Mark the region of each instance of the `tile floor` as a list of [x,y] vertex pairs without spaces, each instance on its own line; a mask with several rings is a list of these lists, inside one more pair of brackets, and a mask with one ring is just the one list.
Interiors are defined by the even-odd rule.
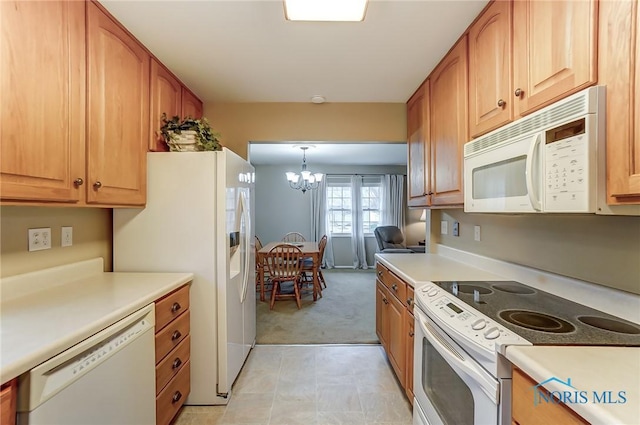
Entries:
[[411,407],[388,362],[380,345],[257,345],[250,354],[233,388],[233,396],[227,406],[184,406],[173,425],[231,425],[235,424],[256,425],[408,425],[412,423]]

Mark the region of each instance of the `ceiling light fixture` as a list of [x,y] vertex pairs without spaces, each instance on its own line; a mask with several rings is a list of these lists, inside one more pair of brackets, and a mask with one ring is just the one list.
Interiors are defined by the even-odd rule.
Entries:
[[284,0],[285,16],[287,20],[298,21],[343,21],[355,22],[364,20],[367,4],[367,0]]
[[319,183],[323,177],[323,173],[313,173],[307,170],[306,157],[306,150],[314,146],[298,146],[303,152],[303,158],[300,175],[294,172],[286,172],[286,177],[292,189],[301,190],[304,194],[307,190],[316,189]]

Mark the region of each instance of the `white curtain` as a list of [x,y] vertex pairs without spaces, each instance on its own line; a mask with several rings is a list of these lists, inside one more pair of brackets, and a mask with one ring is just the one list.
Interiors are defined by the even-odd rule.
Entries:
[[366,259],[365,242],[363,229],[362,225],[363,221],[362,200],[360,196],[363,182],[363,177],[359,175],[352,175],[351,180],[352,216],[351,237],[351,241],[353,257],[353,264],[354,268],[368,269]]
[[319,241],[325,234],[327,237],[327,242],[323,259],[322,264],[325,268],[335,268],[331,238],[331,233],[326,229],[329,229],[328,223],[326,185],[327,178],[326,177],[319,184],[317,189],[311,191],[312,229],[312,236],[315,241]]
[[392,175],[386,174],[382,181],[382,221],[381,225],[394,225],[403,230],[404,233],[405,214],[404,213],[404,175]]

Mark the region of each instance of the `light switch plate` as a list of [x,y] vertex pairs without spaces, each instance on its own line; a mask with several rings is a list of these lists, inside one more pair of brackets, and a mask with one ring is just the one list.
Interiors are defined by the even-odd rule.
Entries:
[[51,228],[36,228],[34,229],[28,229],[28,251],[36,251],[50,249],[51,247]]
[[459,235],[459,223],[458,221],[454,221],[453,223],[452,232],[452,236],[454,236],[458,237]]
[[445,235],[448,234],[448,221],[441,221],[441,234]]

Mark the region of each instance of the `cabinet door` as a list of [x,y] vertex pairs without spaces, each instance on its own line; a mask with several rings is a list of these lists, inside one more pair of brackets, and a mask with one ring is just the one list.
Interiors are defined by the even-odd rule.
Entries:
[[640,97],[637,93],[640,82],[640,32],[638,31],[640,23],[640,8],[637,2],[627,2],[623,1],[611,2],[600,3],[599,64],[599,84],[606,85],[606,135],[607,203],[613,205],[636,204],[640,203]]
[[476,137],[510,122],[513,118],[513,104],[511,72],[512,65],[511,52],[512,48],[511,25],[511,2],[505,1],[495,1],[482,15],[469,30],[469,130],[472,137]]
[[514,97],[516,115],[524,115],[550,103],[595,83],[597,79],[596,52],[597,0],[579,1],[514,1],[513,17],[514,41],[514,94],[520,93],[519,97]]
[[429,135],[428,103],[429,93],[429,82],[427,79],[407,103],[408,171],[408,205],[411,207],[429,206],[428,183],[427,174],[428,176],[429,153],[427,136]]
[[405,385],[406,344],[405,327],[406,318],[405,317],[406,308],[394,295],[387,295],[388,302],[387,307],[389,327],[388,347],[387,354],[391,364],[395,370],[398,379],[403,389]]
[[376,280],[376,332],[381,344],[386,350],[388,346],[387,339],[388,341],[389,327],[388,315],[386,306],[388,302],[386,295],[387,290],[379,280]]
[[88,63],[88,112],[87,116],[88,136],[87,174],[88,180],[87,202],[101,204],[144,205],[146,197],[146,154],[149,138],[149,54],[131,35],[94,3],[88,3],[87,23]]
[[182,117],[184,118],[190,116],[193,118],[201,118],[203,114],[203,104],[193,93],[183,86],[182,89]]
[[414,396],[413,391],[414,349],[414,316],[408,312],[406,315],[406,362],[405,385],[405,391],[410,402],[413,403]]
[[431,88],[430,93],[431,158],[431,173],[430,186],[432,194],[431,205],[454,205],[463,203],[462,171],[463,151],[463,145],[468,141],[467,96],[467,38],[465,35],[454,47],[433,72],[430,77]]
[[0,1],[0,100],[0,192],[3,199],[54,201],[81,201],[83,187],[75,187],[74,180],[84,179],[85,101],[85,2],[53,1],[44,2]]
[[149,151],[168,151],[168,147],[164,142],[160,130],[162,123],[161,115],[165,112],[168,118],[180,115],[182,106],[182,86],[175,76],[156,60],[151,58],[151,78],[150,85],[151,89],[150,104],[150,138]]

